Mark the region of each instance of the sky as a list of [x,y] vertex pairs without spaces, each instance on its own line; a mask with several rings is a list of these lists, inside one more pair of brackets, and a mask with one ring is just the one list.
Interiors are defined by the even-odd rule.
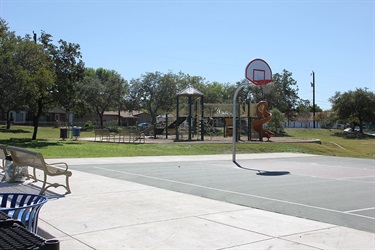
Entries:
[[148,72],[175,73],[181,72],[194,76],[204,77],[207,82],[235,83],[244,79],[246,65],[255,58],[261,58],[269,64],[273,74],[282,73],[284,69],[291,73],[299,88],[298,94],[300,98],[313,101],[312,71],[315,72],[315,103],[324,110],[331,109],[331,104],[328,99],[334,95],[336,91],[345,92],[359,88],[366,88],[375,93],[375,0],[369,0],[215,0],[40,0],[0,0],[0,15],[8,24],[10,30],[21,36],[35,32],[39,35],[43,31],[52,35],[55,43],[60,39],[80,45],[85,67],[100,68],[117,71],[125,80],[135,79]]

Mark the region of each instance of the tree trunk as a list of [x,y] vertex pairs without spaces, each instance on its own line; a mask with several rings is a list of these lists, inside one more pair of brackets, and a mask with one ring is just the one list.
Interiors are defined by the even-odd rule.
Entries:
[[11,128],[11,124],[10,111],[7,111],[6,127],[7,131],[8,130]]
[[32,140],[36,140],[37,136],[38,126],[39,122],[39,118],[36,116],[34,116],[33,119],[33,123],[34,129],[33,133]]
[[157,131],[156,124],[156,114],[152,113],[152,125],[154,126],[153,129],[154,135],[154,139],[158,138],[157,137],[156,132]]
[[34,129],[33,133],[32,140],[36,140],[37,138],[37,134],[39,123],[39,119],[42,113],[43,107],[43,105],[40,101],[38,104],[38,110],[36,114],[34,114],[33,119],[33,123]]
[[99,115],[100,123],[100,127],[104,127],[103,124],[103,120],[104,112],[100,112]]
[[119,106],[118,113],[118,127],[122,126],[121,125],[121,110]]

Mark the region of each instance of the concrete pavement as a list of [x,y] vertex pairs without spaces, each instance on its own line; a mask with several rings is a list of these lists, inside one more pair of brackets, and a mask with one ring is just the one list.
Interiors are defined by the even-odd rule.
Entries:
[[[60,240],[60,249],[238,249],[368,249],[375,250],[375,234],[339,226],[251,208],[243,206],[172,191],[118,179],[73,170],[71,181],[72,194],[64,195],[64,188],[50,188],[46,195],[50,200],[41,208],[39,220],[39,233],[46,238],[55,238]],[[104,166],[112,163],[149,161],[154,162],[177,161],[195,161],[191,157],[177,156],[165,157],[102,158],[98,159],[62,159],[69,164],[80,165],[100,164]],[[22,184],[1,184],[2,191],[19,191],[38,192],[41,183],[32,183],[27,181]],[[208,159],[231,159],[228,155],[217,156],[195,157],[196,162]],[[245,159],[247,155],[236,155],[240,159]],[[279,153],[266,157],[280,157]]]

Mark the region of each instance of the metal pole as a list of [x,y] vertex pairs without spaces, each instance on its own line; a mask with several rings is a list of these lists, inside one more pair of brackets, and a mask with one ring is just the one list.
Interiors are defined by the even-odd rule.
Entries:
[[248,123],[248,141],[251,141],[251,114],[250,109],[251,107],[250,100],[248,100],[248,109],[247,113]]
[[201,139],[203,142],[204,138],[204,96],[202,96],[201,99],[201,109],[202,107],[201,112]]
[[316,128],[315,123],[315,111],[316,113],[315,106],[316,106],[315,103],[315,75],[314,71],[312,71],[313,83],[312,81],[313,95],[313,128]]
[[232,146],[232,153],[233,151],[232,157],[232,161],[235,162],[236,162],[236,151],[237,133],[237,127],[236,116],[237,110],[236,106],[237,98],[238,94],[243,87],[250,85],[250,83],[244,83],[239,86],[236,91],[233,98],[233,123]]
[[166,116],[165,123],[165,130],[166,134],[165,132],[166,138],[167,140],[168,138],[168,113],[166,113],[165,118]]
[[189,96],[189,110],[188,123],[189,127],[188,125],[188,130],[189,136],[188,134],[188,139],[190,142],[192,138],[191,134],[192,134],[191,122],[192,124],[192,98],[193,97]]
[[176,139],[178,142],[179,138],[179,125],[177,125],[177,121],[179,120],[179,98],[177,95],[177,99],[176,112],[176,122],[175,126],[176,132]]

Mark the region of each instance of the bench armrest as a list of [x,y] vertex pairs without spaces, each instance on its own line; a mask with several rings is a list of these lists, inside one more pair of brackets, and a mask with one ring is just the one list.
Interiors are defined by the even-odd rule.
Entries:
[[58,162],[56,163],[45,163],[48,165],[52,165],[60,167],[60,166],[57,165],[61,165],[65,166],[65,171],[69,170],[68,169],[68,165],[64,162]]

